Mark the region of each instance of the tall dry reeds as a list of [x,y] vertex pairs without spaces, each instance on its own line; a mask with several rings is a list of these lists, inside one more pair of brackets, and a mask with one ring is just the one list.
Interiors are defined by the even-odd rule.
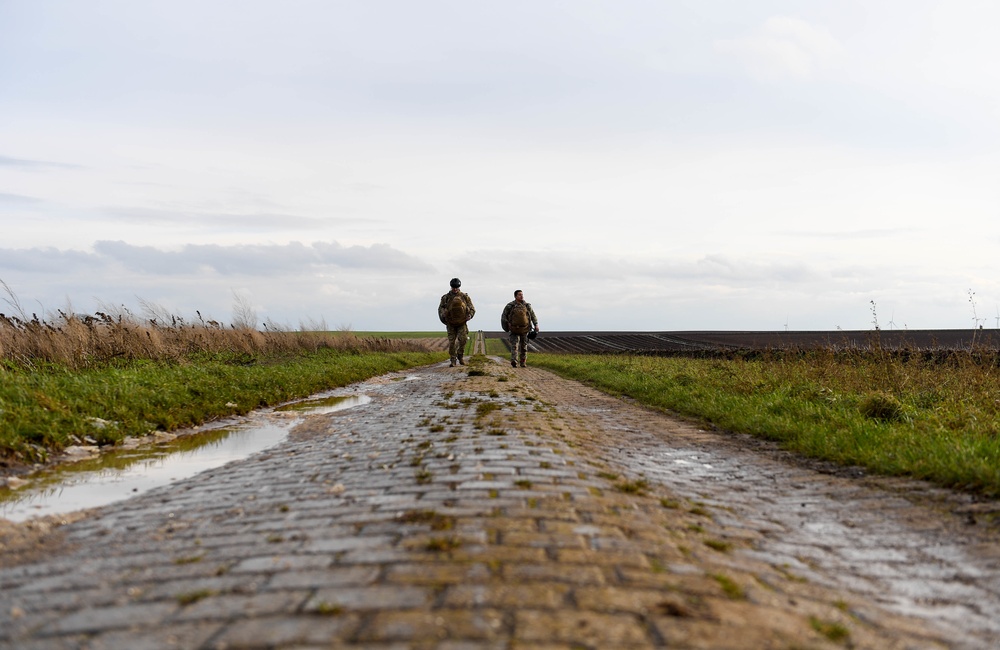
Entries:
[[28,316],[8,286],[0,279],[0,284],[7,294],[5,301],[16,313],[9,315],[0,313],[0,368],[30,368],[49,363],[75,369],[139,360],[179,361],[199,353],[255,357],[317,351],[322,348],[377,352],[427,351],[420,343],[380,338],[359,337],[348,331],[290,331],[268,322],[260,331],[250,324],[245,309],[239,313],[239,323],[226,324],[213,320],[204,320],[199,312],[196,322],[189,322],[149,303],[141,302],[143,316],[138,316],[126,308],[101,310],[91,314],[77,314],[70,309],[42,318],[33,313]]

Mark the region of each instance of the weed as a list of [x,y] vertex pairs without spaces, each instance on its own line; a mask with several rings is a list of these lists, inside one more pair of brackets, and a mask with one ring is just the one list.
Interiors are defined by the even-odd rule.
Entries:
[[462,544],[461,540],[453,536],[447,537],[434,537],[429,540],[425,546],[426,550],[434,552],[448,552],[459,548]]
[[525,489],[530,489],[533,485],[532,480],[522,479],[515,481],[515,485],[520,488]]
[[319,601],[315,607],[315,612],[322,615],[333,616],[338,616],[343,613],[344,609],[341,605],[334,604],[323,601]]
[[639,479],[632,481],[625,481],[618,483],[615,487],[621,492],[628,494],[644,494],[649,487],[648,482],[644,479]]
[[420,470],[415,473],[415,478],[418,484],[425,484],[431,482],[433,475],[431,471],[424,469]]
[[704,540],[704,544],[710,548],[719,552],[725,553],[729,552],[733,548],[731,543],[719,540],[707,539],[709,540]]
[[727,597],[734,600],[742,600],[746,598],[746,594],[741,586],[729,577],[722,574],[712,574],[711,576],[720,586]]
[[882,393],[875,393],[865,397],[859,405],[859,410],[865,417],[882,422],[898,422],[903,420],[905,416],[903,406],[893,396]]
[[824,621],[813,616],[809,618],[810,625],[814,630],[831,641],[837,643],[848,640],[850,633],[849,629],[841,623]]
[[202,589],[194,591],[188,592],[176,595],[176,600],[180,606],[188,606],[209,597],[216,595],[216,591],[209,589]]
[[455,522],[455,518],[450,516],[443,515],[433,510],[421,510],[417,511],[410,511],[400,516],[399,520],[404,523],[428,524],[432,530],[439,531],[453,529]]
[[197,563],[203,559],[204,555],[195,555],[191,556],[187,556],[175,558],[173,562],[177,565],[184,565],[188,564]]
[[477,418],[481,418],[501,408],[500,404],[496,402],[482,402],[476,405],[476,414]]

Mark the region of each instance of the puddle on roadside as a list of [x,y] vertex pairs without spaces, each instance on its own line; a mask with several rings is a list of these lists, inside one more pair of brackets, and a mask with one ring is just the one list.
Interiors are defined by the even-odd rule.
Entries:
[[337,411],[371,402],[371,397],[364,395],[351,395],[347,396],[335,396],[309,399],[284,405],[273,410],[283,412],[293,411],[298,412],[307,412],[311,414],[324,414]]
[[[173,440],[148,446],[111,452],[41,472],[31,477],[28,484],[16,490],[0,489],[0,518],[20,523],[34,517],[61,514],[109,504],[254,454],[283,442],[300,419],[292,418],[277,422],[258,418],[251,422],[178,437]],[[308,415],[329,413],[368,403],[372,399],[365,395],[352,395],[314,398],[288,404],[273,410]]]

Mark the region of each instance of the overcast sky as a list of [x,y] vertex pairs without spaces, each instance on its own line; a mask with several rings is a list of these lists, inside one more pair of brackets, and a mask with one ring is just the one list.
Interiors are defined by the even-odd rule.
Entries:
[[432,1],[393,0],[0,0],[0,275],[28,312],[153,304],[176,315],[231,319],[237,295],[251,304],[262,321],[384,331],[441,329],[435,309],[452,276],[459,276],[479,310],[472,329],[497,330],[501,308],[521,287],[545,330],[800,330],[941,328],[1000,325],[1000,7],[990,0],[796,0]]

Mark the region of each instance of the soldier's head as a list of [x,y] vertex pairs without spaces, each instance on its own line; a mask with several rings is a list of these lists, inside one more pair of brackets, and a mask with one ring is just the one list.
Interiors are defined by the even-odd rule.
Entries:
[[457,278],[452,278],[450,281],[450,287],[451,287],[453,291],[458,290],[461,286],[461,280]]
[[522,290],[519,289],[514,291],[514,296],[515,300],[519,302],[523,301],[523,294]]

